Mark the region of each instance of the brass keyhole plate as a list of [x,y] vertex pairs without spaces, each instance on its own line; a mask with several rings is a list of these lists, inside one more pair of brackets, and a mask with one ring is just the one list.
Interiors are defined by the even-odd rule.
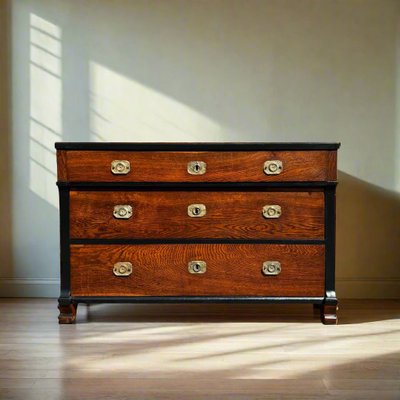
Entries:
[[263,208],[262,213],[264,217],[264,218],[269,219],[279,218],[282,214],[282,211],[281,206],[277,205],[265,205]]
[[130,164],[130,162],[126,160],[113,160],[111,163],[111,172],[115,175],[125,175],[129,173],[131,169]]
[[207,266],[205,261],[194,260],[196,261],[190,261],[188,264],[188,269],[189,273],[194,274],[204,274],[206,271]]
[[278,160],[269,160],[264,163],[264,173],[267,175],[276,175],[280,174],[283,170],[283,165],[282,161]]
[[206,215],[206,206],[203,204],[192,204],[188,206],[188,208],[187,212],[189,216],[195,218],[202,217]]
[[127,219],[131,218],[133,212],[132,207],[133,206],[127,205],[115,205],[114,208],[113,212],[113,216],[117,219]]
[[281,272],[281,265],[279,261],[265,261],[263,264],[262,269],[262,273],[267,276],[275,276],[280,274]]
[[207,164],[205,162],[201,161],[192,161],[187,164],[187,172],[192,175],[202,175],[206,173]]
[[128,276],[132,274],[133,267],[131,263],[129,262],[117,262],[113,267],[113,272],[115,276]]

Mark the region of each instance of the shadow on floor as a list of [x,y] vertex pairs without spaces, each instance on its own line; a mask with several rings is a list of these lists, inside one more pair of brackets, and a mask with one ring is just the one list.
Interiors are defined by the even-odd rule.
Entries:
[[[319,319],[319,315],[314,313],[312,304],[198,304],[159,304],[155,305],[143,304],[93,304],[86,306],[82,303],[78,308],[78,323],[93,322],[223,322],[299,322],[316,323]],[[339,305],[338,315],[340,324],[355,324],[400,318],[400,300],[375,300],[377,306],[373,309],[362,300],[342,300]]]
[[292,321],[309,322],[314,322],[313,309],[311,304],[278,305],[266,304],[267,305],[257,304],[158,304],[156,305],[144,304],[92,304],[87,306],[83,305],[78,305],[78,323],[91,322],[183,322],[264,322],[272,321],[277,322],[288,322]]

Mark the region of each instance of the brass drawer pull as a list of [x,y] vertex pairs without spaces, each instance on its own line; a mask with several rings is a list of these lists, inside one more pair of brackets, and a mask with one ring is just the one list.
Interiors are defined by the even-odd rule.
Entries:
[[207,165],[205,162],[201,161],[192,161],[187,164],[187,172],[192,175],[202,175],[206,173],[206,169]]
[[130,162],[126,160],[115,160],[111,162],[111,172],[116,175],[125,175],[129,173],[131,168],[130,167]]
[[278,218],[281,216],[282,212],[281,207],[278,205],[265,205],[262,211],[264,218],[270,219],[274,218]]
[[113,271],[114,275],[117,276],[128,276],[132,274],[132,270],[133,268],[131,263],[129,262],[116,262],[118,263],[114,264]]
[[206,263],[205,261],[201,261],[195,260],[197,261],[190,261],[188,264],[188,271],[192,274],[204,274],[206,271]]
[[128,205],[115,205],[114,207],[113,214],[115,218],[120,219],[127,219],[131,218],[132,214],[132,206]]
[[280,262],[276,261],[265,261],[263,264],[262,269],[262,273],[267,276],[275,276],[280,274],[281,270],[281,266]]
[[198,217],[202,217],[206,215],[206,206],[203,204],[192,204],[188,206],[188,215],[191,217],[197,218]]
[[267,175],[276,175],[280,174],[283,170],[283,166],[282,161],[278,160],[269,160],[264,163],[264,173]]

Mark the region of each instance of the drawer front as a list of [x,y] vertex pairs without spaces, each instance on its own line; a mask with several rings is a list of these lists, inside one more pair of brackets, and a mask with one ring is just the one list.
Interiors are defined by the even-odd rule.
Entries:
[[[144,152],[126,151],[68,151],[58,150],[58,177],[59,181],[104,182],[244,182],[295,181],[336,181],[336,151],[265,151],[243,152],[164,152],[148,151]],[[129,169],[122,167],[120,171],[114,168],[114,173],[111,167],[114,160],[129,161]],[[269,161],[275,162],[272,167],[266,165],[267,175],[264,171],[264,164]],[[190,167],[189,163],[198,161],[205,164]],[[275,161],[281,162],[281,167]]]
[[[174,245],[170,244],[158,245],[71,245],[71,295],[76,296],[227,296],[233,295],[247,296],[324,296],[324,245],[274,245],[252,244],[202,244]],[[277,275],[263,275],[262,266],[265,261],[280,262],[281,272]],[[127,276],[116,276],[113,271],[114,265],[120,262],[129,262],[132,266],[132,273]],[[190,273],[187,264],[192,261],[205,261],[207,270],[203,273]]]
[[[266,239],[324,239],[324,193],[319,191],[303,192],[281,192],[273,191],[263,192],[195,191],[191,192],[157,191],[142,191],[138,192],[128,191],[71,191],[70,196],[70,233],[72,238],[132,239],[149,238],[223,238]],[[199,208],[202,215],[192,215],[193,208]],[[125,210],[122,215],[117,214],[122,205]]]

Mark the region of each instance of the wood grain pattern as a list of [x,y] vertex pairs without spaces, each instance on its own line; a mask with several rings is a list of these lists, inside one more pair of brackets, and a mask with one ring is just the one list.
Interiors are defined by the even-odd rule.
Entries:
[[[151,151],[142,152],[128,151],[68,151],[67,164],[67,174],[59,170],[59,180],[99,182],[238,182],[316,181],[328,181],[336,179],[336,167],[335,156],[331,155],[337,151],[265,151],[243,152],[195,152],[181,151],[177,152],[167,151],[163,152]],[[131,172],[126,175],[112,175],[110,168],[111,162],[117,159],[129,160],[131,164]],[[266,175],[263,171],[263,165],[266,160],[281,160],[283,164],[283,172],[278,175]],[[187,171],[187,164],[191,161],[203,161],[207,163],[207,172],[203,175],[190,175]]]
[[[71,245],[71,295],[76,296],[154,296],[207,295],[298,296],[324,296],[324,245],[273,245],[251,244],[209,244],[167,245]],[[133,264],[133,273],[127,277],[116,277],[112,272],[114,263],[127,260]],[[261,271],[262,263],[268,260],[281,262],[282,272],[277,276],[264,276]],[[194,275],[188,272],[188,261],[202,260],[207,263],[207,273]]]
[[59,181],[68,181],[68,174],[67,157],[69,152],[64,150],[57,150],[56,154],[57,158],[57,177]]
[[[319,191],[305,192],[278,192],[274,191],[262,192],[194,192],[154,191],[150,192],[116,191],[111,192],[95,191],[72,191],[70,195],[70,210],[71,220],[70,233],[72,238],[111,238],[115,239],[130,238],[229,238],[324,239],[324,193]],[[113,207],[118,204],[131,205],[133,209],[133,216],[127,220],[113,218]],[[262,207],[268,205],[281,205],[282,214],[279,219],[265,219],[262,214]],[[206,204],[207,214],[200,218],[190,218],[187,213],[188,205],[199,203]]]
[[336,181],[337,179],[337,151],[331,151],[329,152],[328,153],[328,159],[327,176],[327,180],[330,181]]

